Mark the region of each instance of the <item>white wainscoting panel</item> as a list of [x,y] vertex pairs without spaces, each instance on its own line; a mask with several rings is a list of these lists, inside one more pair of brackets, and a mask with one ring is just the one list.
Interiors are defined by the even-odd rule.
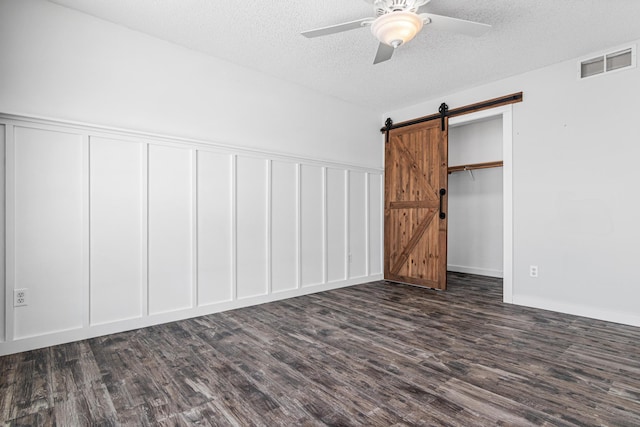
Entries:
[[369,204],[368,208],[369,220],[369,274],[382,274],[382,251],[383,213],[381,208],[383,201],[383,192],[382,176],[378,174],[368,174],[369,184]]
[[324,258],[323,191],[323,171],[321,167],[306,165],[302,165],[301,170],[301,276],[302,286],[309,286],[324,283],[324,271],[323,262]]
[[[381,279],[382,251],[382,170],[221,145],[215,143],[0,113],[0,152],[7,160],[0,162],[0,203],[7,207],[0,210],[0,250],[0,355],[64,343]],[[13,290],[27,288],[28,305],[13,307]]]
[[157,314],[192,307],[193,275],[194,256],[193,252],[193,150],[159,145],[149,145],[148,164],[148,232],[149,247],[148,251],[149,301],[149,314]]
[[233,276],[234,261],[232,255],[233,224],[232,193],[233,188],[232,171],[232,155],[203,151],[198,151],[198,161],[197,165],[198,175],[197,183],[198,193],[198,305],[202,306],[231,300],[233,296]]
[[349,278],[355,278],[367,275],[367,247],[368,229],[367,202],[366,173],[350,171],[349,180],[349,251],[351,261],[349,271]]
[[271,270],[272,292],[286,291],[297,287],[298,268],[297,259],[298,238],[297,233],[297,209],[298,203],[297,172],[296,163],[278,161],[272,161],[271,198]]
[[268,294],[268,255],[267,232],[268,221],[267,208],[267,160],[251,157],[237,156],[237,181],[237,298],[241,299]]
[[346,177],[347,171],[342,169],[327,168],[327,261],[328,263],[327,282],[333,282],[347,279],[346,267],[347,257],[347,243],[346,226],[347,222],[346,209]]
[[14,340],[22,338],[83,327],[83,276],[84,272],[83,245],[85,219],[83,217],[83,164],[85,160],[86,148],[81,135],[70,133],[48,131],[26,127],[15,127],[13,144],[14,158],[7,161],[14,161],[15,175],[13,200],[8,200],[15,212],[14,239],[15,263],[13,267],[14,289],[26,288],[28,293],[28,305],[15,308]]
[[[5,278],[5,245],[0,243],[0,342],[5,341],[5,319],[6,315],[5,302],[6,295]],[[4,205],[5,197],[5,154],[6,126],[1,124],[0,125],[0,204]],[[5,213],[4,209],[0,209],[0,242],[5,242]]]
[[99,324],[138,317],[142,315],[143,278],[142,272],[147,266],[142,264],[143,246],[147,243],[143,239],[143,227],[146,227],[146,218],[143,218],[143,196],[146,178],[143,174],[146,157],[145,147],[142,143],[101,138],[90,137],[90,199],[91,203],[90,218],[90,324]]

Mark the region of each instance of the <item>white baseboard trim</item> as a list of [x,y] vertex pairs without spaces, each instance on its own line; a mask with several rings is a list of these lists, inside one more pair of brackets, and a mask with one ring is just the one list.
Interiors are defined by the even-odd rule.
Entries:
[[453,265],[448,264],[446,269],[449,271],[470,274],[499,278],[503,278],[503,270],[498,270],[482,268],[465,266]]
[[290,290],[238,300],[224,302],[181,310],[103,324],[95,325],[87,327],[20,339],[8,342],[0,342],[0,356],[43,348],[106,335],[133,330],[165,323],[187,319],[245,307],[291,298],[315,293],[384,279],[382,274],[373,275]]
[[589,318],[632,326],[640,327],[640,316],[635,314],[605,310],[594,307],[578,305],[545,299],[537,297],[522,295],[513,295],[513,304],[552,311]]

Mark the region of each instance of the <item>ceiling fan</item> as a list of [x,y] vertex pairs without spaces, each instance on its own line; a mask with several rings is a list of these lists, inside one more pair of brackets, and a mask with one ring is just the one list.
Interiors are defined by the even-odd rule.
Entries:
[[310,38],[323,36],[369,26],[374,36],[380,41],[374,62],[376,64],[391,59],[395,49],[411,40],[422,30],[423,26],[428,24],[434,28],[462,33],[473,36],[480,36],[490,29],[490,25],[428,13],[418,13],[419,9],[432,0],[364,0],[373,5],[375,17],[366,18],[302,32],[303,36]]

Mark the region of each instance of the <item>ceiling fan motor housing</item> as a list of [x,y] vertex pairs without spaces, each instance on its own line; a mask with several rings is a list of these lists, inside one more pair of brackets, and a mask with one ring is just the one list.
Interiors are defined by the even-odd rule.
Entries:
[[429,2],[431,0],[365,0],[374,6],[374,10],[377,16],[381,16],[395,11],[405,11],[416,12],[419,7]]

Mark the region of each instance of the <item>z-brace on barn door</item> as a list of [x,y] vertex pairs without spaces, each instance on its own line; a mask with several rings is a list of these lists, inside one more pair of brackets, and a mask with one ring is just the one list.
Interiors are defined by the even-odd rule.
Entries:
[[390,130],[385,145],[385,170],[384,279],[438,289],[446,290],[447,250],[447,184],[448,148],[447,127],[443,119],[442,125],[439,119]]

